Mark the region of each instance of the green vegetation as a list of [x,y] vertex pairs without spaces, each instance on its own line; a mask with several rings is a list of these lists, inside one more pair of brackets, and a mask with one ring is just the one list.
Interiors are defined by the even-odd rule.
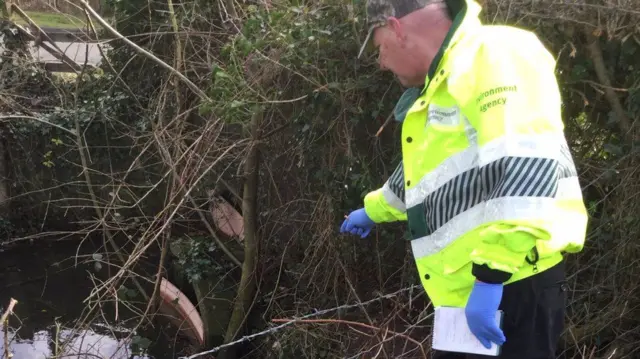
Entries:
[[[364,193],[383,184],[399,160],[398,125],[392,122],[378,138],[374,135],[403,91],[389,73],[380,73],[374,59],[355,59],[364,31],[362,1],[323,0],[312,3],[289,0],[240,6],[232,1],[217,2],[199,1],[174,7],[172,2],[122,1],[108,1],[116,29],[181,73],[206,93],[199,97],[177,76],[120,40],[109,43],[112,48],[101,68],[63,82],[37,68],[15,48],[15,62],[3,62],[0,68],[0,92],[14,94],[0,100],[0,112],[16,117],[2,124],[9,180],[2,184],[9,196],[2,226],[11,244],[34,238],[41,242],[90,236],[105,240],[103,261],[114,264],[103,281],[135,289],[132,272],[142,263],[183,267],[183,290],[196,280],[233,281],[232,290],[238,292],[236,311],[231,332],[208,339],[208,349],[230,339],[239,327],[237,337],[270,327],[272,319],[299,316],[321,310],[365,301],[419,284],[402,223],[380,227],[366,240],[336,234],[345,213],[361,205]],[[569,257],[570,288],[565,339],[560,345],[567,358],[580,357],[586,352],[601,358],[630,356],[638,345],[638,291],[637,240],[640,236],[640,161],[638,125],[634,119],[640,118],[640,39],[636,25],[640,19],[640,4],[632,8],[524,1],[519,4],[488,0],[483,15],[486,22],[507,23],[534,30],[558,59],[557,74],[563,88],[565,130],[578,168],[591,219],[587,246],[582,253]],[[362,306],[332,312],[321,318],[356,321],[381,329],[364,331],[336,323],[289,328],[248,341],[216,357],[233,357],[248,353],[254,358],[343,358],[365,351],[378,352],[382,343],[387,357],[421,357],[415,345],[393,332],[428,343],[430,306],[426,298],[414,289]],[[211,195],[223,193],[257,223],[255,247],[229,239],[214,230],[208,208]],[[246,196],[251,177],[247,159],[254,145],[259,145],[258,178],[256,205]],[[190,247],[179,257],[167,252],[168,244],[178,240]],[[153,287],[157,271],[139,273],[142,282]],[[259,142],[251,141],[252,125],[260,117]],[[113,301],[110,287],[104,285],[95,291]],[[250,264],[247,269],[237,266],[229,253]],[[123,248],[115,250],[109,242],[112,238]],[[119,297],[129,305],[142,304]]]
[[[65,29],[81,28],[85,27],[86,20],[75,16],[61,13],[53,13],[33,11],[25,11],[26,14],[37,24],[42,27]],[[21,25],[25,25],[26,21],[16,14],[13,14],[12,20]]]

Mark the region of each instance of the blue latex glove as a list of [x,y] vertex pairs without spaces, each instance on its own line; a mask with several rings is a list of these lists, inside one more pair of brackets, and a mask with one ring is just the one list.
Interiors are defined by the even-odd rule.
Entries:
[[362,238],[366,238],[375,224],[368,216],[365,211],[363,207],[359,209],[354,211],[349,214],[349,215],[344,221],[341,226],[340,233],[350,233],[356,235],[358,235]]
[[469,298],[465,310],[466,316],[469,327],[471,331],[486,348],[491,348],[491,342],[501,345],[505,342],[506,338],[496,322],[495,316],[502,298],[503,288],[503,284],[492,284],[476,281]]

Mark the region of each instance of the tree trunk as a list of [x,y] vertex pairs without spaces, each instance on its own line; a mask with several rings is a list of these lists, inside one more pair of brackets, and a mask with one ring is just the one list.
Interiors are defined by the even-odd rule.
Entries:
[[[258,240],[257,233],[257,188],[259,176],[259,153],[257,143],[259,136],[259,129],[263,114],[262,109],[256,109],[251,120],[251,131],[252,143],[245,164],[245,181],[243,195],[242,213],[244,221],[244,258],[241,278],[234,308],[227,330],[224,342],[228,343],[234,340],[240,331],[247,318],[254,299],[255,289],[255,272]],[[217,359],[227,359],[234,358],[235,348],[229,347],[221,351]]]

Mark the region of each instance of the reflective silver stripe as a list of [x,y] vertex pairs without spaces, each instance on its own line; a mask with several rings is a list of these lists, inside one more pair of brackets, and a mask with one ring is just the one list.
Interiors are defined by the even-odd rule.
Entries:
[[558,161],[546,158],[514,157],[504,157],[481,168],[473,168],[457,176],[426,197],[424,201],[426,212],[426,220],[430,231],[435,231],[457,215],[485,201],[503,197],[555,197],[557,193],[559,180],[563,178]]
[[572,162],[564,134],[560,132],[555,133],[516,135],[508,134],[485,144],[478,151],[478,165],[483,166],[504,157],[510,156],[515,157],[530,157],[556,159],[562,162],[568,161]]
[[382,193],[385,200],[390,206],[401,212],[405,212],[406,208],[404,203],[389,187],[387,183],[386,182],[382,188]]
[[404,200],[405,193],[404,180],[404,175],[403,162],[401,161],[396,168],[392,174],[386,182],[382,188],[382,193],[386,202],[394,208],[402,212],[406,211]]
[[[416,186],[406,191],[406,206],[410,208],[418,204],[448,182],[465,172],[475,168],[482,167],[506,157],[528,157],[559,160],[561,171],[564,177],[576,175],[576,170],[564,137],[561,133],[555,134],[527,135],[508,135],[492,141],[477,149],[473,145],[443,161],[436,169],[422,177]],[[475,134],[468,134],[470,141],[475,140]]]
[[[567,212],[560,213],[556,203],[558,197],[553,198],[547,197],[501,197],[481,203],[454,217],[430,235],[419,238],[411,241],[414,258],[425,257],[439,252],[458,238],[477,227],[494,221],[513,220],[542,220],[551,223],[557,223],[559,227],[572,227],[579,232],[580,227],[574,227],[573,223],[568,221]],[[580,198],[581,194],[579,185],[576,176],[559,180],[558,187],[558,193],[569,196],[568,198]],[[581,223],[585,220],[581,215],[575,218]],[[557,238],[564,242],[567,238]],[[560,217],[563,221],[557,221]]]
[[580,185],[579,178],[576,176],[572,176],[570,177],[563,178],[558,181],[558,187],[555,199],[583,199],[582,189]]

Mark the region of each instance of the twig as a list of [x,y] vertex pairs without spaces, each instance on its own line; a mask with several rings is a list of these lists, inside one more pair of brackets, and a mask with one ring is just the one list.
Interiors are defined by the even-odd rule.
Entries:
[[[239,267],[243,265],[242,264],[231,251],[217,235],[201,211],[197,211],[197,213],[202,222],[205,226],[212,237],[216,242],[219,248],[229,257],[231,261]],[[156,136],[154,136],[154,140],[161,155],[165,162],[170,168],[169,172],[173,175],[179,177],[177,166],[177,161],[173,161],[167,149],[162,145],[162,141]],[[185,196],[196,209],[198,206],[193,198],[193,197],[186,193]],[[187,153],[191,147],[195,145],[197,141],[188,147],[178,159],[179,159]],[[154,127],[154,133],[157,132]],[[188,192],[183,189],[182,192]],[[199,138],[202,138],[202,134]],[[227,184],[228,189],[230,188]]]
[[594,69],[599,80],[602,84],[605,97],[609,103],[618,120],[621,132],[629,141],[633,140],[633,124],[629,118],[613,88],[609,75],[608,75],[599,41],[599,37],[593,35],[589,29],[585,29],[584,33],[587,39],[587,49],[590,57],[593,63]]
[[303,320],[337,311],[355,308],[370,304],[378,301],[382,299],[387,299],[395,297],[402,293],[414,290],[415,289],[421,288],[421,285],[414,285],[395,292],[374,298],[365,302],[353,304],[344,305],[337,307],[327,309],[308,314],[299,318],[294,318],[287,322],[260,332],[245,336],[233,342],[227,343],[206,351],[194,354],[188,357],[181,357],[178,359],[192,359],[214,353],[224,348],[251,340],[255,338],[271,334],[298,322]]
[[11,298],[10,302],[7,308],[0,319],[0,322],[5,323],[6,323],[7,319],[10,314],[12,314],[14,308],[18,301],[13,298]]
[[[159,261],[155,279],[154,288],[150,298],[147,304],[144,315],[146,317],[152,309],[154,309],[156,304],[157,298],[160,292],[160,288],[163,276],[163,271],[167,257],[166,259],[169,248],[170,237],[171,233],[167,231],[161,242],[161,253]],[[117,292],[115,288],[113,292]],[[143,322],[141,320],[140,324]]]
[[[173,207],[170,214],[159,228],[151,235],[151,238],[147,239],[147,233],[142,234],[142,239],[138,241],[128,260],[123,264],[121,269],[116,274],[100,285],[100,287],[93,290],[96,292],[109,286],[113,286],[113,283],[128,272],[126,269],[134,263],[142,253],[143,253],[154,243],[155,243],[159,236],[165,232],[169,224],[173,219],[178,211],[183,205],[192,191],[196,188],[198,183],[227,155],[230,151],[238,146],[242,145],[247,141],[243,140],[240,140],[235,142],[225,149],[222,154],[206,167],[200,175],[196,178],[191,187],[184,191],[184,195],[180,196],[178,201]],[[93,294],[88,298],[84,300],[86,301],[94,295]],[[147,231],[151,231],[150,227]]]
[[388,116],[385,121],[381,126],[376,133],[375,137],[379,137],[382,132],[386,126],[390,123],[393,117],[394,113],[392,111]]
[[[307,319],[305,320],[297,320],[298,323],[332,323],[341,324],[354,325],[378,331],[382,330],[377,327],[370,325],[364,323],[344,320],[334,319]],[[394,335],[399,336],[408,340],[414,343],[420,348],[423,358],[427,359],[426,353],[422,344],[416,340],[404,334],[396,332],[386,329],[386,332],[390,333]],[[289,319],[272,319],[272,322],[280,323],[289,321]]]
[[47,121],[43,119],[37,117],[25,115],[2,115],[1,117],[0,115],[0,120],[12,120],[25,119],[32,120],[46,124],[59,129],[68,133],[74,136],[76,135],[74,131],[53,123]]
[[[242,263],[237,258],[218,236],[209,222],[201,211],[197,211],[197,214],[209,233],[216,242],[218,246],[227,256],[231,261],[239,267],[242,267]],[[192,196],[188,196],[188,199],[195,209],[197,208],[197,204]]]
[[107,23],[85,0],[78,0],[88,12],[106,29],[112,34],[132,47],[138,52],[148,57],[161,66],[177,76],[190,88],[203,100],[209,102],[213,101],[200,89],[196,85],[180,72],[157,57],[139,46],[121,34]]
[[59,346],[60,344],[60,339],[61,325],[56,319],[55,326],[56,328],[54,346],[54,354],[57,358],[59,356],[60,352]]
[[[86,184],[91,200],[95,205],[95,211],[102,225],[104,235],[109,243],[113,248],[115,253],[122,262],[125,263],[125,259],[120,248],[115,241],[113,234],[106,224],[100,205],[94,190],[89,170],[89,166],[87,158],[87,154],[88,150],[83,138],[78,117],[76,115],[75,120],[75,129],[77,148],[82,166],[82,172],[84,175]],[[149,300],[149,297],[142,286],[136,278],[132,277],[131,279],[145,300]],[[80,81],[81,77],[78,78]]]
[[116,79],[120,81],[124,87],[128,90],[131,99],[135,100],[138,105],[142,107],[137,96],[135,96],[134,92],[126,82],[120,75],[120,74],[114,67],[109,58],[105,53],[101,44],[100,45],[101,40],[89,13],[85,8],[83,11],[87,20],[88,27],[90,28],[96,41],[95,44],[100,53],[102,61],[105,63],[114,75]]
[[8,334],[9,330],[8,325],[8,316],[13,313],[13,310],[18,301],[11,297],[9,304],[7,308],[0,319],[3,324],[4,332],[4,350],[5,358],[10,359],[12,356],[10,352]]
[[[171,237],[172,229],[168,227],[161,242],[162,250],[155,280],[153,292],[145,310],[144,316],[146,317],[151,309],[155,309],[156,299],[159,293],[161,284],[162,276]],[[166,206],[170,206],[172,199],[172,193],[174,189],[180,181],[180,176],[175,170],[172,175],[172,186],[166,189]],[[181,69],[181,44],[179,36],[175,34],[175,50],[176,54],[175,59],[175,67],[179,73]],[[179,82],[170,76],[170,80],[175,86],[176,103],[173,105],[177,107],[177,113],[182,113],[182,102],[180,92]],[[174,32],[178,30],[173,4],[171,0],[167,0]],[[178,126],[177,137],[181,137],[184,121],[179,121],[179,117],[175,117],[178,122]],[[174,153],[175,158],[179,157],[180,146],[176,146]],[[160,115],[157,122],[162,124],[162,118]],[[167,103],[163,101],[163,106]],[[87,13],[86,8],[84,13]]]

